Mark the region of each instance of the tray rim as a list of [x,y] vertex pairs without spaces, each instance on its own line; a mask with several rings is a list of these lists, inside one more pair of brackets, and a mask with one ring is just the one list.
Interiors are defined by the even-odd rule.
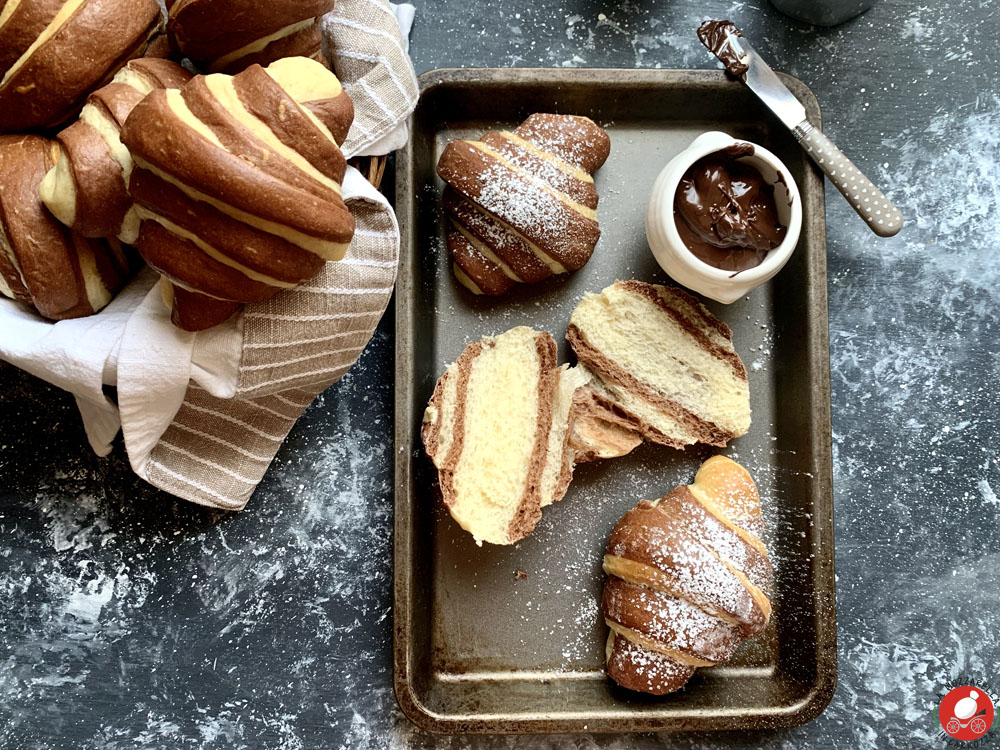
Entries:
[[[412,342],[407,332],[413,317],[413,280],[402,260],[410,261],[414,251],[405,230],[413,224],[413,193],[408,168],[412,155],[414,129],[411,125],[407,141],[397,156],[395,207],[401,232],[400,273],[395,292],[395,334],[393,640],[393,684],[397,703],[406,717],[421,730],[436,734],[530,734],[580,732],[589,734],[684,731],[714,731],[787,728],[805,724],[821,714],[834,696],[837,680],[837,641],[832,456],[832,428],[824,182],[818,169],[809,170],[820,190],[811,190],[809,216],[821,225],[810,245],[810,256],[822,261],[811,273],[807,308],[810,314],[821,313],[827,322],[809,341],[811,360],[818,363],[810,405],[823,429],[816,431],[820,444],[811,446],[816,461],[818,493],[829,500],[814,512],[814,531],[819,543],[829,543],[829,554],[817,556],[814,593],[830,614],[824,618],[816,610],[816,676],[806,697],[784,710],[763,712],[747,717],[714,716],[702,721],[686,721],[684,726],[664,725],[664,720],[642,715],[625,718],[584,716],[573,718],[548,716],[475,718],[435,713],[421,702],[409,678],[409,618],[413,544],[407,522],[412,511],[411,472],[413,388]],[[508,68],[472,67],[431,69],[418,76],[420,96],[434,89],[459,83],[556,84],[569,80],[607,83],[627,72],[631,85],[651,85],[729,82],[724,72],[716,70],[603,68]],[[808,121],[821,126],[819,99],[806,84],[794,76],[779,72],[778,76],[804,105]]]

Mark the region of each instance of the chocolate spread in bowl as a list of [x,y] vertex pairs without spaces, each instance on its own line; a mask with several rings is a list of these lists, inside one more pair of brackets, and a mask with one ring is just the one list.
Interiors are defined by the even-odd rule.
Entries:
[[754,167],[737,159],[754,154],[754,147],[747,143],[738,143],[725,149],[711,153],[692,164],[681,178],[674,200],[674,219],[680,237],[689,250],[702,261],[722,270],[740,272],[761,264],[770,250],[778,246],[785,238],[786,228],[778,218],[773,188]]

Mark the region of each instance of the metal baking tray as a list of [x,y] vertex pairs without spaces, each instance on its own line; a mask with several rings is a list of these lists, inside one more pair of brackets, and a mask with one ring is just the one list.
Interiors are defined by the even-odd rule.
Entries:
[[[395,689],[401,709],[423,730],[448,733],[606,732],[767,728],[798,725],[820,714],[833,694],[836,678],[836,648],[829,363],[823,182],[821,176],[788,133],[745,88],[714,71],[629,70],[465,69],[432,71],[421,76],[421,100],[414,115],[409,142],[397,159],[397,210],[402,233],[402,254],[396,294]],[[699,670],[683,691],[657,699],[617,688],[602,672],[606,628],[599,613],[603,544],[615,521],[641,498],[654,498],[692,480],[698,465],[716,450],[696,447],[683,451],[647,444],[623,458],[579,466],[565,499],[546,510],[534,533],[514,546],[477,546],[443,509],[433,468],[418,438],[422,413],[437,378],[470,341],[523,324],[551,332],[560,344],[561,362],[572,357],[563,339],[569,314],[585,292],[600,290],[618,278],[670,283],[647,249],[643,218],[648,191],[660,169],[703,130],[720,129],[767,146],[785,162],[800,187],[805,217],[798,248],[782,273],[735,304],[708,306],[733,328],[735,345],[748,367],[753,417],[751,431],[724,451],[747,466],[760,486],[776,573],[773,617],[767,630],[724,665]],[[436,162],[447,141],[475,137],[489,129],[515,126],[533,111],[584,114],[606,127],[612,140],[611,156],[596,176],[602,237],[590,262],[580,272],[517,288],[500,299],[476,298],[453,279],[444,240]],[[800,80],[783,77],[815,123],[819,122],[818,101]]]

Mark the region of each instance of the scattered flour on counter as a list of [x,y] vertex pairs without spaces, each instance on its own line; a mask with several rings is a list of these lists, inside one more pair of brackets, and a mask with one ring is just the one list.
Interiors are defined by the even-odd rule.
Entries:
[[989,504],[997,506],[1000,505],[1000,500],[991,486],[985,478],[978,481],[978,487],[984,501]]
[[902,26],[901,35],[903,39],[912,39],[918,42],[926,39],[930,37],[932,32],[921,20],[918,14],[914,13],[905,20]]
[[109,603],[114,593],[115,581],[103,576],[96,579],[89,581],[80,588],[70,592],[64,610],[64,614],[73,617],[82,622],[95,623],[99,621],[102,609]]

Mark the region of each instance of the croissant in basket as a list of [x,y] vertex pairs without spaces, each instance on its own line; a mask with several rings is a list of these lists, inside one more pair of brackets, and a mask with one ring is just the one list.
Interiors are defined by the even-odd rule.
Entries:
[[169,5],[168,33],[174,47],[209,72],[237,73],[253,64],[266,65],[283,57],[300,56],[312,58],[326,65],[326,60],[321,50],[322,36],[318,18],[333,9],[334,0],[269,0],[265,3],[254,0],[178,0]]
[[51,213],[62,222],[87,237],[117,237],[123,242],[134,245],[138,234],[138,219],[127,191],[127,184],[133,165],[131,156],[120,140],[120,130],[131,111],[151,90],[163,88],[180,88],[193,76],[176,63],[163,59],[140,58],[129,62],[109,83],[91,94],[77,121],[57,135],[60,157],[46,175],[39,187],[40,196]]
[[61,156],[56,142],[37,135],[2,135],[0,139],[0,294],[30,304],[44,317],[57,320],[87,316],[101,310],[123,286],[139,265],[133,251],[114,240],[90,239],[64,226],[53,218],[39,199],[39,184],[46,173]]
[[156,0],[8,0],[0,3],[0,132],[55,126],[67,120],[79,111],[89,93],[106,83],[130,59],[142,55],[150,38],[161,26],[161,12]]
[[187,330],[199,330],[223,321],[242,304],[266,300],[315,276],[325,262],[342,259],[354,233],[354,221],[340,194],[347,163],[339,147],[353,121],[353,105],[334,74],[313,59],[285,58],[265,68],[255,64],[237,75],[196,76],[181,89],[155,90],[133,109],[120,134],[135,163],[128,186],[141,222],[137,248],[147,263],[165,278],[164,297],[172,307],[172,322]]
[[762,633],[771,615],[770,591],[774,572],[761,536],[764,528],[757,488],[746,469],[729,459],[718,455],[703,463],[692,485],[678,487],[657,501],[642,501],[619,520],[607,541],[603,565],[608,577],[603,591],[602,612],[610,630],[606,650],[607,673],[616,683],[632,690],[660,695],[681,689],[697,668],[727,661],[744,641]]

